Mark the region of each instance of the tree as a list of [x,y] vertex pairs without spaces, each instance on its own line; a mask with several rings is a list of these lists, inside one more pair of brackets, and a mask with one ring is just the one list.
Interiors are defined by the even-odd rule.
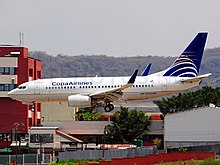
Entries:
[[76,117],[78,121],[97,121],[101,118],[101,114],[98,113],[98,111],[91,108],[80,108],[78,112],[76,113]]
[[214,88],[207,86],[205,87],[204,87],[200,90],[193,92],[184,93],[180,93],[176,96],[172,96],[172,97],[160,100],[154,101],[154,102],[159,108],[161,112],[164,116],[169,113],[174,113],[189,110],[195,108],[208,106],[211,103],[219,107],[220,105],[220,87]]
[[116,142],[130,143],[131,142],[135,139],[139,139],[143,138],[144,135],[146,135],[148,129],[147,128],[150,124],[150,117],[146,116],[145,115],[143,112],[135,110],[128,110],[128,108],[122,107],[121,106],[121,110],[115,113],[112,120],[112,124],[105,127],[105,131],[104,131],[106,140],[110,140]]

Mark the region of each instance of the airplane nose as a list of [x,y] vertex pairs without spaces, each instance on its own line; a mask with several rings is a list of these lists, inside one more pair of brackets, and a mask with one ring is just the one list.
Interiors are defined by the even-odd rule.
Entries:
[[11,96],[12,95],[12,91],[9,91],[8,94],[8,96]]
[[12,90],[8,92],[8,96],[12,98],[14,98],[15,95],[14,90]]

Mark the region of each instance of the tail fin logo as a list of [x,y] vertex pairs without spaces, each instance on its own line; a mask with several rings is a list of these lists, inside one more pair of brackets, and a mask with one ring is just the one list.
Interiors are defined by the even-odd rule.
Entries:
[[164,75],[164,76],[168,76],[185,77],[194,77],[198,76],[198,73],[196,65],[194,64],[192,60],[186,57],[182,57],[178,58],[175,62]]
[[205,33],[198,33],[196,37],[193,40],[183,52],[180,56],[180,57],[176,59],[176,60],[166,71],[163,76],[167,76],[186,77],[194,77],[198,76],[202,58],[205,45],[207,36],[207,33],[203,32]]

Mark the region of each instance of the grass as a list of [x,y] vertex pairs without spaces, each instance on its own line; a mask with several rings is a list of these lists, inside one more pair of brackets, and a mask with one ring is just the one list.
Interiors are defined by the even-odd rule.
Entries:
[[[210,159],[202,160],[193,160],[195,159],[184,161],[171,162],[165,163],[161,163],[157,165],[220,165],[220,161],[219,159],[215,159],[209,158]],[[89,161],[91,164],[91,162],[96,163],[100,162],[103,159],[96,159],[92,160],[69,160],[61,161],[58,163],[54,162],[49,165],[88,165]]]
[[96,161],[98,165],[98,161],[99,162],[103,159],[94,159],[92,160],[71,160],[59,161],[58,163],[54,162],[53,162],[49,165],[86,165],[90,162],[96,163]]
[[202,160],[194,160],[194,159],[186,161],[168,162],[169,163],[161,163],[158,165],[220,165],[220,160],[216,159],[208,158],[210,159]]

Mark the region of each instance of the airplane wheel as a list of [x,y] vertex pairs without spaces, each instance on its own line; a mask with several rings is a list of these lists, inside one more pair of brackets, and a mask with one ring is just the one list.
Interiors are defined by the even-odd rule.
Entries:
[[112,104],[107,104],[104,108],[105,112],[109,112],[113,110],[114,109],[114,105]]
[[113,104],[109,104],[111,111],[114,109],[114,105]]

